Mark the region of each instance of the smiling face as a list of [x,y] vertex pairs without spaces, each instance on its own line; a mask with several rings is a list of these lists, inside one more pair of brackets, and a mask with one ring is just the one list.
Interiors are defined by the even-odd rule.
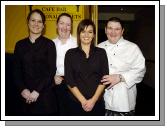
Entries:
[[105,29],[105,32],[109,41],[109,42],[114,44],[118,42],[118,40],[122,37],[123,33],[124,30],[119,22],[111,21],[109,21]]
[[65,39],[69,38],[71,32],[71,28],[72,24],[70,17],[65,16],[61,16],[57,24],[58,34],[61,39]]
[[80,36],[81,44],[91,44],[92,40],[93,40],[94,36],[93,26],[91,25],[87,26],[86,26],[82,32],[81,30]]
[[32,13],[28,22],[28,25],[30,33],[35,34],[41,34],[44,28],[44,26],[41,15],[39,13],[35,12],[33,13]]

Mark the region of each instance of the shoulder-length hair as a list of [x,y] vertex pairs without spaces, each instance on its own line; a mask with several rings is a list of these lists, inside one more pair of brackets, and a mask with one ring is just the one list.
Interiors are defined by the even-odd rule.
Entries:
[[[81,43],[80,34],[83,30],[84,32],[84,29],[88,27],[90,24],[93,28],[93,31],[94,35],[97,35],[96,34],[96,29],[95,25],[93,21],[88,19],[86,19],[82,20],[78,25],[77,30],[77,42],[79,47],[81,47]],[[92,40],[91,45],[94,45],[95,47],[95,36],[94,37]]]

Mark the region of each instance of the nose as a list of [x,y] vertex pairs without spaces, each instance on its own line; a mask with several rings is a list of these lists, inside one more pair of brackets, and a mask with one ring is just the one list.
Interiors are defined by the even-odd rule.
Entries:
[[34,24],[37,25],[38,25],[38,21],[35,21]]
[[115,29],[111,29],[111,32],[114,33],[115,33]]
[[85,36],[88,36],[88,34],[89,33],[85,32]]
[[63,29],[67,29],[67,25],[64,24],[63,27]]
[[88,37],[89,36],[89,32],[85,32],[85,36]]

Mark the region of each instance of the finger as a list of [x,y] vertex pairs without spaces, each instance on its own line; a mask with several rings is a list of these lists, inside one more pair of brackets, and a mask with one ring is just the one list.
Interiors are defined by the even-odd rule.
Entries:
[[26,100],[26,104],[27,103],[30,101]]
[[37,100],[37,98],[35,98],[33,102],[36,102]]
[[100,81],[102,82],[109,82],[111,80],[109,78],[105,78]]
[[57,85],[61,84],[61,82],[62,81],[58,80],[56,82]]
[[86,112],[88,112],[92,110],[90,107],[88,108],[86,108]]
[[61,77],[57,77],[57,80],[60,81],[63,79]]
[[32,102],[29,100],[27,100],[26,103],[30,104]]
[[106,82],[107,80],[106,79],[102,79],[101,82]]
[[89,107],[87,104],[84,104],[83,107],[86,111]]
[[61,81],[56,82],[59,84],[61,84]]
[[88,108],[84,108],[83,107],[84,111],[88,112],[90,110]]
[[101,78],[104,79],[109,78],[109,75],[105,75]]
[[108,81],[101,84],[105,85],[112,84]]
[[60,80],[57,76],[55,79],[56,82],[60,81]]
[[36,98],[32,100],[32,102],[36,102],[37,99]]

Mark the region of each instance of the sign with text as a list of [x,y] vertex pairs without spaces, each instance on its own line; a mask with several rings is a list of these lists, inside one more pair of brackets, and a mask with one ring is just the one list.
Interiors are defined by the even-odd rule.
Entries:
[[46,20],[53,20],[55,21],[61,13],[65,13],[63,12],[70,14],[75,22],[75,20],[82,20],[84,16],[84,6],[82,5],[29,5],[29,7],[28,5],[26,9],[27,14],[28,14],[30,10],[39,9],[45,14],[46,18]]

